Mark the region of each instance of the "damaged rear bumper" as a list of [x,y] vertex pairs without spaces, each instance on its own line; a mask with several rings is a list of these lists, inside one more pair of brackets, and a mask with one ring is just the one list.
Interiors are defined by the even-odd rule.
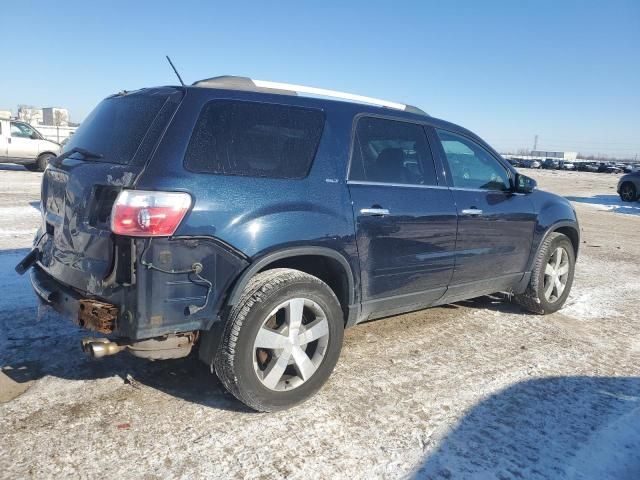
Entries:
[[[247,261],[235,253],[227,250],[214,239],[206,238],[156,238],[150,243],[143,239],[132,239],[117,243],[122,249],[124,245],[130,245],[130,250],[125,256],[121,252],[115,256],[116,260],[112,273],[99,284],[90,286],[90,291],[69,286],[59,275],[64,275],[63,270],[56,266],[49,268],[46,257],[36,250],[36,259],[31,252],[26,258],[21,268],[30,268],[30,279],[33,288],[40,300],[81,327],[131,342],[209,329],[217,319],[230,286],[238,275],[247,266]],[[199,265],[198,276],[185,271],[185,266]],[[127,281],[118,281],[122,275]]]
[[43,303],[51,307],[64,316],[71,319],[77,318],[80,307],[80,302],[84,297],[72,289],[64,286],[48,275],[39,266],[34,266],[30,272],[30,280],[32,287],[39,298]]

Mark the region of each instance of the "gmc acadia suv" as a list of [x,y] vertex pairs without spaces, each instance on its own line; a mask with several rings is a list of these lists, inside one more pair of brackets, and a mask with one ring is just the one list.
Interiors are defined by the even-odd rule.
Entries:
[[284,409],[307,399],[325,383],[339,358],[344,329],[368,320],[498,292],[510,292],[525,309],[542,314],[558,311],[570,293],[579,243],[579,228],[575,212],[566,199],[536,189],[535,181],[520,174],[474,133],[407,105],[321,89],[232,77],[216,77],[185,87],[159,87],[115,94],[100,103],[45,171],[42,184],[42,223],[32,250],[16,268],[21,273],[30,268],[31,283],[40,300],[86,328],[106,335],[83,340],[83,349],[96,358],[126,350],[139,357],[158,359],[184,357],[197,345],[199,355],[233,395],[257,411]]

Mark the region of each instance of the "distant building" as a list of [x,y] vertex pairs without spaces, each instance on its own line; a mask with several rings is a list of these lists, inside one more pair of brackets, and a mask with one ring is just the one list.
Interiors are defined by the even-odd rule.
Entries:
[[10,119],[12,116],[12,112],[9,110],[0,110],[0,119]]
[[577,156],[577,152],[568,152],[546,151],[532,151],[530,155],[533,157],[546,158],[550,158],[558,160],[563,160],[572,161],[576,160]]
[[69,126],[69,114],[68,110],[64,108],[52,107],[42,109],[43,116],[43,120],[42,124],[50,126]]
[[20,105],[18,107],[18,119],[35,126],[40,125],[43,121],[43,109],[30,106]]

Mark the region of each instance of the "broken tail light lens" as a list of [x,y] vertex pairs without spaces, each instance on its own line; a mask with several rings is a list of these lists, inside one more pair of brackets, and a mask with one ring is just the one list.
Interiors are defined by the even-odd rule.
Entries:
[[127,190],[123,190],[119,194],[113,206],[111,216],[111,231],[116,234],[122,235],[144,237],[157,237],[173,235],[189,209],[191,205],[191,198],[189,194],[181,192],[170,192]]

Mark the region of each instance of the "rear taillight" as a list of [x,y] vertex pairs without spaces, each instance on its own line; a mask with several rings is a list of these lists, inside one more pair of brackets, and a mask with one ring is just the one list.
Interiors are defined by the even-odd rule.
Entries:
[[113,233],[121,235],[146,237],[163,236],[169,236],[173,235],[180,223],[191,206],[191,198],[189,194],[180,192],[170,192],[123,190],[119,194],[113,206],[111,216],[111,229]]

